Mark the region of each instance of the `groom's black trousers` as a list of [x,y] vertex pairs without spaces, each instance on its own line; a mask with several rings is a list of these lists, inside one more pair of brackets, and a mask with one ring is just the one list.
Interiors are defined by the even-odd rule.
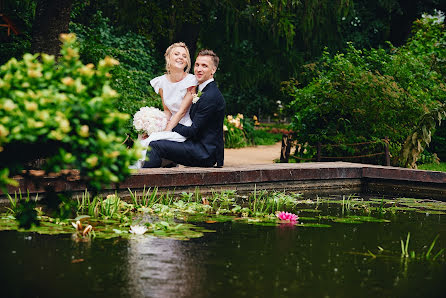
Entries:
[[161,167],[162,159],[166,159],[182,165],[188,166],[207,167],[212,167],[216,163],[216,159],[209,156],[205,148],[200,144],[187,139],[185,142],[176,142],[165,140],[159,140],[151,142],[147,153],[148,161],[145,161],[143,168],[157,168]]

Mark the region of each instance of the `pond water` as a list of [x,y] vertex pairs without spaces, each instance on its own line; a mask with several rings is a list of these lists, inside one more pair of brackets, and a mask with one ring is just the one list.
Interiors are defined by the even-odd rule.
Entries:
[[[401,256],[401,239],[405,240],[410,231],[409,251],[414,251],[417,257],[427,251],[434,238],[439,235],[432,252],[436,253],[446,246],[446,215],[403,211],[387,212],[381,216],[389,222],[370,222],[354,223],[336,222],[324,217],[313,217],[317,214],[338,214],[346,211],[344,205],[325,204],[317,207],[322,212],[300,211],[299,215],[304,225],[258,225],[236,221],[197,224],[215,232],[206,232],[202,237],[185,241],[144,235],[131,238],[93,239],[87,242],[74,242],[69,235],[44,235],[28,232],[0,231],[0,289],[2,297],[224,297],[230,296],[239,297],[442,297],[446,290],[446,265],[444,253],[435,261]],[[306,226],[310,222],[326,223],[332,226],[327,228]]]

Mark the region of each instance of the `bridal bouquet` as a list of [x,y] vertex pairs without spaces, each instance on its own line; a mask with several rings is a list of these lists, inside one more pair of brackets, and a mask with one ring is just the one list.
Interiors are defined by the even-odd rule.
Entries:
[[136,130],[140,133],[146,133],[149,135],[154,132],[159,132],[164,130],[167,124],[167,119],[164,113],[160,110],[156,108],[152,107],[143,107],[137,112],[136,112],[133,118],[133,125]]

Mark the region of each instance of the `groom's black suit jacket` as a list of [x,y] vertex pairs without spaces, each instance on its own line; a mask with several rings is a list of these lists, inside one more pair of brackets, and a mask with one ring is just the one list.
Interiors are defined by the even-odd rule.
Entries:
[[197,102],[191,106],[190,112],[190,116],[193,123],[190,127],[179,124],[172,130],[182,135],[188,139],[185,143],[188,149],[193,151],[193,153],[198,154],[200,159],[214,159],[219,167],[223,166],[224,157],[223,123],[225,115],[225,101],[215,82],[211,81],[202,91],[202,94]]

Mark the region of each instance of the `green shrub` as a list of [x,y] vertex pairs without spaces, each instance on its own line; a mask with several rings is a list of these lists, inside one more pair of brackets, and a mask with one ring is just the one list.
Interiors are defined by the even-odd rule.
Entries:
[[98,189],[103,185],[120,182],[131,173],[128,166],[138,159],[138,150],[126,148],[123,142],[125,138],[124,124],[129,120],[129,115],[117,111],[115,107],[118,96],[117,92],[110,87],[110,76],[109,72],[119,61],[109,57],[99,61],[97,68],[92,64],[84,65],[79,59],[78,49],[75,45],[76,37],[72,34],[65,34],[60,37],[64,43],[61,50],[62,55],[57,63],[54,56],[25,54],[20,62],[13,58],[0,68],[0,185],[3,189],[6,184],[15,184],[9,177],[20,173],[27,163],[38,158],[46,159],[43,167],[46,172],[58,173],[63,169],[79,169],[80,178],[89,186]]
[[271,133],[264,130],[258,129],[257,129],[253,131],[254,143],[256,145],[273,145],[282,140],[282,134],[278,133]]
[[[444,19],[444,13],[443,15],[437,11],[437,14],[433,16],[425,16],[421,19],[414,22],[413,36],[408,42],[406,46],[407,51],[411,51],[419,56],[424,58],[426,64],[430,65],[432,69],[441,75],[443,79],[443,95],[446,78],[446,33]],[[427,149],[429,152],[436,153],[441,160],[446,160],[446,126],[443,121],[441,125],[436,128],[435,132],[432,137],[432,141],[430,145]],[[446,98],[441,98],[441,92],[437,95],[444,104],[446,102]]]
[[239,114],[235,117],[228,115],[224,120],[224,128],[225,148],[239,148],[248,146],[250,144],[250,140],[249,136],[246,131],[244,125],[244,118],[242,114]]
[[[345,144],[382,139],[387,136],[391,142],[391,154],[397,159],[401,149],[401,145],[409,134],[415,129],[418,121],[425,113],[439,106],[439,100],[445,98],[446,90],[442,73],[435,70],[430,62],[432,51],[431,47],[426,47],[424,51],[419,44],[418,36],[426,36],[415,30],[414,36],[407,45],[397,49],[392,47],[391,53],[381,49],[359,50],[350,44],[344,54],[331,55],[325,52],[320,62],[308,71],[316,75],[308,85],[304,86],[293,80],[284,83],[284,89],[293,99],[290,107],[295,111],[291,126],[298,134],[298,138],[301,143]],[[436,40],[437,34],[433,34],[430,41],[434,48],[443,45]],[[417,50],[412,50],[416,46]]]
[[30,50],[31,46],[31,39],[29,35],[25,33],[20,35],[14,35],[14,34],[10,36],[10,42],[0,42],[0,65],[5,63],[13,57],[18,58],[22,56]]
[[431,163],[421,164],[418,168],[418,169],[423,170],[437,171],[446,172],[446,164],[445,162],[437,163],[439,162],[435,162]]

